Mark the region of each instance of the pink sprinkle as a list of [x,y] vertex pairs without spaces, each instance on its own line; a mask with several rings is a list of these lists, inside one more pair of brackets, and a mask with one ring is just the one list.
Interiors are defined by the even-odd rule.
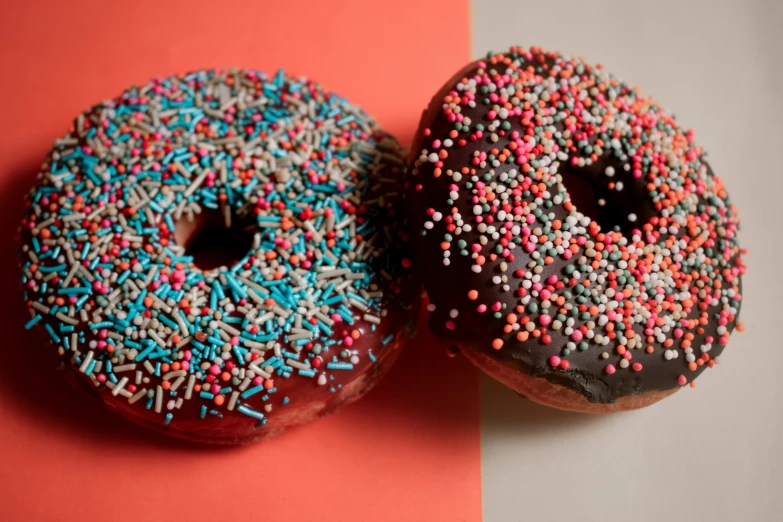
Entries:
[[549,362],[551,366],[555,367],[559,366],[561,362],[561,358],[555,355],[554,355],[549,358]]
[[684,375],[680,375],[678,379],[678,383],[681,385],[685,385],[687,383],[687,379]]
[[546,326],[550,324],[552,320],[551,316],[544,314],[542,315],[541,315],[539,319],[540,323],[542,326]]
[[572,333],[571,337],[573,341],[578,342],[582,340],[583,336],[582,332],[579,330],[574,330]]
[[477,310],[479,313],[483,313],[485,312],[487,308],[485,304],[480,304],[479,306],[478,304]]
[[637,372],[642,370],[643,367],[641,363],[637,362],[632,364],[632,369]]
[[614,365],[612,364],[608,364],[605,368],[606,373],[610,375],[614,374],[616,371],[616,369]]

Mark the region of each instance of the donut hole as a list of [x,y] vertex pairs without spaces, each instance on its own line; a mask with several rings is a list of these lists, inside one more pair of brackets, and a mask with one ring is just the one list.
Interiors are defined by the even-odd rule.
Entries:
[[[634,229],[639,229],[651,218],[657,214],[643,183],[633,178],[632,174],[626,170],[619,161],[602,159],[589,166],[581,167],[569,165],[562,166],[559,173],[572,202],[578,211],[599,224],[602,231],[617,231],[629,236]],[[608,167],[611,175],[606,174]]]
[[561,176],[564,184],[568,192],[572,203],[578,211],[596,221],[598,221],[602,228],[607,224],[605,219],[601,218],[602,214],[599,207],[595,189],[592,183],[584,177],[571,172],[561,172]]
[[194,264],[200,269],[206,271],[221,267],[230,267],[249,253],[253,246],[253,239],[256,228],[250,216],[241,217],[232,212],[229,224],[220,210],[203,207],[202,212],[191,219],[185,216],[176,222],[174,236],[175,242],[185,248],[185,255],[193,257]]

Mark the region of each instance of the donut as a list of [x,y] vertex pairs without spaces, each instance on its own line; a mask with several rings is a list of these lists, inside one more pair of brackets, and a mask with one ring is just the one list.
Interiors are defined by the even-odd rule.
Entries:
[[22,287],[31,318],[25,328],[36,327],[56,349],[40,350],[40,360],[53,353],[68,380],[97,396],[105,406],[132,421],[170,435],[198,442],[231,444],[263,439],[318,418],[362,396],[386,373],[410,335],[420,296],[406,269],[401,191],[406,161],[398,143],[358,108],[307,79],[287,77],[282,71],[272,76],[253,70],[201,70],[187,74],[156,79],[93,107],[77,117],[69,133],[55,142],[30,193],[19,236]]
[[484,372],[535,402],[566,410],[597,413],[634,409],[651,404],[686,386],[717,361],[735,327],[740,330],[741,277],[746,270],[737,236],[741,221],[721,179],[714,174],[691,130],[684,130],[657,102],[603,70],[582,60],[535,48],[513,47],[505,54],[491,54],[462,68],[437,92],[423,113],[411,153],[405,191],[407,220],[410,229],[412,270],[423,283],[430,301],[429,329]]

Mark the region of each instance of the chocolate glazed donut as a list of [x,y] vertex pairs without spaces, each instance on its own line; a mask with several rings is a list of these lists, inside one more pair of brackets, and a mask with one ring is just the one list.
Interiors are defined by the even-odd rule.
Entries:
[[720,179],[714,175],[691,131],[684,131],[656,102],[595,66],[540,49],[515,49],[468,64],[444,85],[424,112],[413,145],[406,187],[408,225],[412,234],[413,269],[424,285],[430,300],[429,328],[488,374],[535,401],[563,409],[590,412],[618,411],[645,406],[673,393],[715,364],[737,322],[741,298],[741,276],[745,271],[737,238],[739,220]]

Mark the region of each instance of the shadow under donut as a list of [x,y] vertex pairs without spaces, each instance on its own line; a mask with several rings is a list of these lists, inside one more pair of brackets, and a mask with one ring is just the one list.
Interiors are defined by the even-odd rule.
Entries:
[[512,434],[520,439],[553,436],[561,431],[568,430],[576,431],[601,422],[610,422],[622,416],[623,412],[610,415],[602,414],[594,415],[562,410],[538,404],[515,392],[501,383],[487,376],[483,376],[481,384],[482,404],[481,418],[482,428],[495,434]]

